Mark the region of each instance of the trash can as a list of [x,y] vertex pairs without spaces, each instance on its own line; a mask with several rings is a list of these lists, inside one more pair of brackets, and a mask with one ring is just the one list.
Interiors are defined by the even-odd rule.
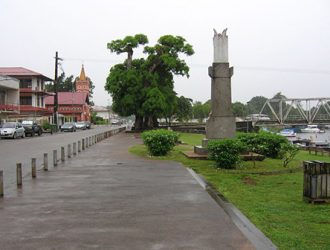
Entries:
[[306,202],[315,203],[321,203],[330,202],[330,163],[326,162],[316,161],[304,161],[303,164],[304,172],[303,197]]

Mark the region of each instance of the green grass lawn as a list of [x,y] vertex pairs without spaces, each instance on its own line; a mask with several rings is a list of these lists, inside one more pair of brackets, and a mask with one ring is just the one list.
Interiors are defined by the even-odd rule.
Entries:
[[[186,166],[190,167],[200,174],[230,201],[236,206],[268,237],[281,249],[330,249],[330,205],[316,205],[305,203],[302,199],[303,175],[302,170],[290,173],[265,174],[264,172],[284,169],[280,160],[267,159],[261,162],[256,162],[255,168],[252,162],[243,162],[242,167],[238,170],[226,170],[216,169],[213,161],[207,160],[192,160],[185,157],[181,152],[184,151],[192,150],[192,145],[200,145],[204,135],[182,133],[180,139],[189,145],[177,145],[172,152],[166,157],[151,157],[155,159],[174,160],[180,162]],[[296,169],[305,160],[313,160],[330,161],[330,157],[310,155],[304,151],[300,151],[293,162],[290,163],[288,168]],[[145,157],[151,158],[143,145],[137,145],[130,148],[130,152]],[[261,171],[263,174],[256,174]]]

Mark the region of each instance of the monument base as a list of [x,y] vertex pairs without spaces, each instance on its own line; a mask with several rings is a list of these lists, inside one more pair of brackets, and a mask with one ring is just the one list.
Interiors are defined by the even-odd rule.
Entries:
[[217,139],[234,138],[236,130],[235,117],[233,116],[210,116],[206,123],[206,138],[209,139]]

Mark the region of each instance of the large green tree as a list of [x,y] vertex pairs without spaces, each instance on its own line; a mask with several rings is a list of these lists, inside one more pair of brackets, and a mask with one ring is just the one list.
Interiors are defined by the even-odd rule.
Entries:
[[239,102],[236,102],[232,103],[232,111],[234,116],[237,117],[243,117],[247,116],[247,109],[246,105],[242,104],[244,103]]
[[181,122],[185,121],[185,122],[192,118],[193,112],[192,103],[192,99],[184,97],[185,96],[180,96],[177,101],[177,108],[176,115],[177,119]]
[[[189,68],[184,60],[180,59],[179,55],[182,54],[190,56],[194,53],[192,46],[186,42],[184,38],[179,36],[166,35],[159,38],[158,42],[153,46],[145,46],[148,42],[148,38],[142,34],[138,34],[134,36],[128,36],[121,40],[115,40],[107,44],[109,50],[118,54],[127,53],[127,59],[123,63],[115,65],[110,69],[105,88],[111,95],[113,100],[113,110],[122,116],[135,115],[135,128],[138,130],[157,126],[157,118],[164,117],[170,117],[174,112],[176,94],[174,90],[174,75],[179,75],[189,77]],[[133,59],[134,49],[140,46],[144,46],[144,52],[147,56],[143,58]]]
[[209,101],[203,104],[199,101],[197,101],[193,103],[193,108],[192,106],[193,113],[193,117],[199,121],[201,123],[206,118],[208,118],[210,111],[210,103]]
[[[58,92],[70,92],[74,91],[75,87],[74,81],[74,77],[75,76],[71,75],[68,77],[67,78],[64,72],[58,77]],[[54,92],[54,84],[46,84],[45,87],[48,92]]]

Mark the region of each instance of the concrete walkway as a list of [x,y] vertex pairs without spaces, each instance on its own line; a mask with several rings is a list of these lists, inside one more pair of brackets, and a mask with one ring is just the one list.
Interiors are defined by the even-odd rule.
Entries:
[[164,161],[146,160],[128,153],[127,150],[132,144],[141,142],[132,135],[123,133],[107,139],[89,148],[76,157],[55,168],[50,168],[49,172],[39,171],[36,179],[25,178],[22,189],[16,192],[12,192],[0,200],[0,249],[146,249],[254,249],[253,245],[247,240],[226,214],[198,183],[184,167],[177,163]]

